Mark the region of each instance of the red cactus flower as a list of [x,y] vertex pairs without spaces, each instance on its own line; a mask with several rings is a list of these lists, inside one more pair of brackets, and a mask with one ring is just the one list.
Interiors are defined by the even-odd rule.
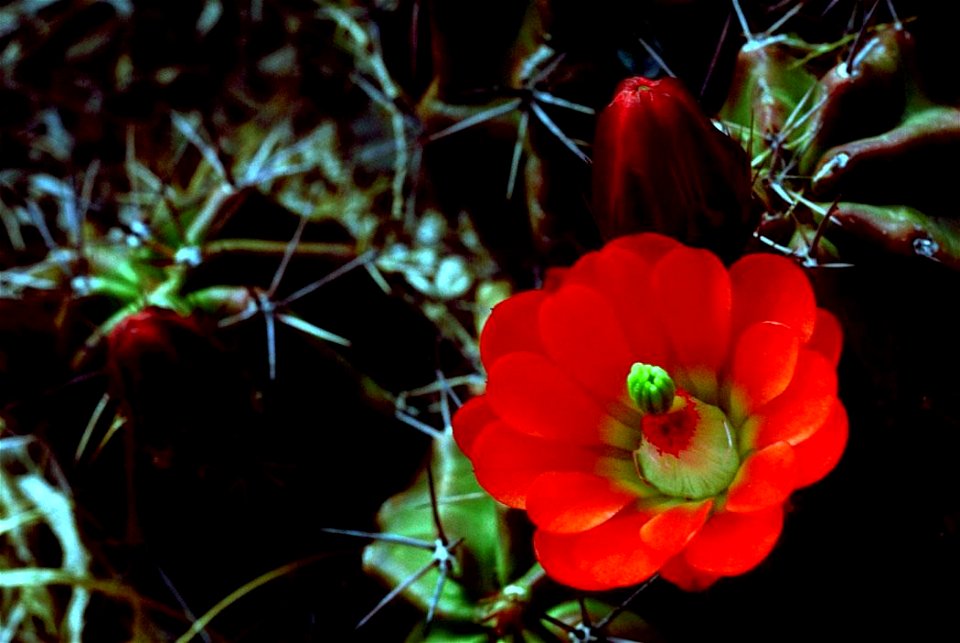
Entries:
[[751,177],[747,155],[738,144],[715,128],[683,85],[674,78],[655,80],[638,77],[622,81],[612,102],[599,116],[594,143],[593,170],[593,213],[601,233],[607,239],[634,232],[655,231],[729,255],[739,252],[750,238],[757,222],[751,211]]
[[481,335],[481,355],[488,372],[487,392],[464,405],[454,418],[454,438],[472,461],[478,481],[497,501],[525,510],[537,527],[534,544],[540,563],[554,580],[582,589],[597,590],[636,584],[657,573],[685,589],[705,588],[720,577],[741,574],[761,563],[781,534],[784,504],[793,490],[819,480],[837,464],[847,439],[847,417],[837,397],[836,365],[843,339],[839,324],[829,312],[817,308],[812,289],[800,268],[784,257],[762,254],[745,256],[727,270],[713,254],[649,232],[620,238],[582,258],[556,281],[552,290],[521,293],[496,306]]

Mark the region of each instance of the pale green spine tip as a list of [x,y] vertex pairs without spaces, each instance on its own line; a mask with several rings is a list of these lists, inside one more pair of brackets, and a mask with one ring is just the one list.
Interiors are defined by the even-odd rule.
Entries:
[[634,363],[627,378],[627,389],[631,398],[642,412],[652,414],[659,414],[667,412],[671,408],[676,392],[674,382],[663,368],[641,363]]

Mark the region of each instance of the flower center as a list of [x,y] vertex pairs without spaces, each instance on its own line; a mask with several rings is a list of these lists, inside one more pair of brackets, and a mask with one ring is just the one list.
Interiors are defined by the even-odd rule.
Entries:
[[673,408],[669,413],[647,414],[642,418],[641,429],[644,439],[659,451],[677,457],[689,446],[700,419],[690,396],[685,392],[681,391],[677,397],[677,402],[673,404]]
[[732,428],[724,412],[718,407],[705,403],[682,390],[677,390],[671,378],[662,368],[643,364],[634,364],[627,378],[627,386],[630,396],[644,414],[640,426],[643,439],[638,448],[634,450],[634,460],[638,475],[666,495],[694,499],[708,498],[723,492],[733,480],[740,465]]

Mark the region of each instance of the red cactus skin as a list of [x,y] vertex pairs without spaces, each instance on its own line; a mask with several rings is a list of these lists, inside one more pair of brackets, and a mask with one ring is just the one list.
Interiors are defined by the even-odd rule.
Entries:
[[749,239],[757,223],[751,213],[751,182],[747,155],[739,145],[717,129],[701,111],[696,101],[678,80],[671,78],[657,80],[635,77],[621,82],[613,100],[599,116],[594,144],[593,187],[593,211],[600,233],[607,239],[639,231],[657,231],[696,246],[707,247],[728,258],[740,251]]

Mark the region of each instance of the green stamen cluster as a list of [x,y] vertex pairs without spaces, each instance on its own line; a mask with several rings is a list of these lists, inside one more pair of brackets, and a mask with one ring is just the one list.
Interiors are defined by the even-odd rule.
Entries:
[[670,410],[676,393],[676,388],[673,381],[663,368],[638,362],[633,364],[627,379],[627,389],[631,398],[642,412],[650,414],[661,414]]

